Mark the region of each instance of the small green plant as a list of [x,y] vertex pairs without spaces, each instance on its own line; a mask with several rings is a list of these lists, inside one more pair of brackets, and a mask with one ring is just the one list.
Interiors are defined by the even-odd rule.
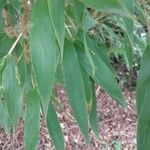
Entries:
[[[150,50],[147,35],[143,37],[136,31],[148,25],[147,17],[149,5],[147,1],[141,2],[134,0],[43,0],[1,0],[0,3],[0,94],[0,123],[8,134],[13,127],[14,130],[17,126],[22,113],[25,114],[23,118],[25,122],[25,127],[24,131],[25,139],[25,146],[27,150],[36,149],[38,141],[40,117],[41,112],[45,121],[50,135],[57,150],[65,150],[63,133],[60,126],[55,108],[52,103],[55,98],[55,93],[53,91],[54,86],[58,83],[62,84],[65,88],[68,94],[70,105],[80,128],[87,142],[90,140],[89,129],[91,127],[99,139],[99,134],[97,114],[97,105],[94,86],[95,83],[99,84],[102,88],[120,104],[125,107],[127,106],[119,86],[115,78],[116,74],[110,62],[109,54],[112,53],[117,57],[121,52],[129,70],[133,67],[135,49],[139,52],[141,57],[144,50],[141,65],[141,69],[139,73],[139,78],[137,84],[137,108],[138,120],[137,139],[138,143],[137,146],[138,150],[148,150],[150,146],[150,133],[149,129],[150,115],[149,103],[150,83],[149,79],[150,75]],[[115,144],[117,149],[120,146]],[[143,33],[148,34],[145,30]],[[137,25],[143,26],[141,28]]]

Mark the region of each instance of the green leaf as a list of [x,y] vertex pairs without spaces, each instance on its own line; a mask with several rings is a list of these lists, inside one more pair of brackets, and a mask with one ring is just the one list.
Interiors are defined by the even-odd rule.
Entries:
[[17,12],[21,13],[21,8],[20,1],[18,0],[10,0],[10,4],[17,10]]
[[37,92],[36,90],[33,90],[29,92],[26,99],[26,109],[25,114],[26,112],[25,119],[25,144],[26,150],[36,150],[37,147],[36,147],[38,143],[39,132],[40,128],[39,130],[40,118],[40,97]]
[[133,48],[129,39],[128,35],[125,33],[124,38],[124,47],[125,47],[124,51],[125,59],[127,66],[128,70],[130,70],[131,66],[132,68],[133,60],[133,53],[132,48]]
[[76,48],[78,52],[79,58],[79,60],[88,73],[103,89],[118,102],[123,105],[127,105],[126,104],[124,100],[122,93],[118,84],[113,73],[112,72],[105,62],[101,59],[96,51],[95,51],[91,53],[95,66],[95,74],[93,74],[93,70],[83,49],[83,47],[82,45],[78,46],[76,44]]
[[[127,65],[127,66],[129,70],[132,66],[133,60],[133,51],[132,51],[134,46],[133,39],[133,35],[134,21],[133,19],[125,17],[123,17],[123,19],[125,26],[127,34],[127,36],[125,33],[125,42],[124,40],[125,46],[125,50]],[[128,10],[132,16],[134,15],[134,11],[133,6],[134,3],[133,0],[124,0],[124,4],[125,4]]]
[[[85,3],[87,5],[95,9],[98,9],[102,11],[111,12],[119,14],[128,16],[129,14],[125,7],[123,2],[121,1],[123,0],[112,0],[114,1],[110,0],[105,1],[107,0],[79,0]],[[124,14],[125,13],[127,14]]]
[[81,73],[76,52],[72,43],[66,40],[65,43],[64,54],[63,67],[65,82],[65,84],[69,98],[70,104],[71,106],[76,119],[78,121],[79,125],[80,128],[84,135],[86,140],[89,141],[88,126],[88,122],[86,108],[86,99],[85,95],[83,82]]
[[31,64],[28,64],[26,65],[27,71],[25,83],[25,90],[24,91],[25,95],[30,91],[31,91],[33,87],[32,82],[33,82],[32,79],[32,69]]
[[92,103],[92,97],[91,84],[90,77],[82,65],[80,65],[80,67],[82,75],[83,82],[85,91],[86,99],[87,109],[88,115],[91,111]]
[[2,35],[2,39],[0,41],[0,59],[4,57],[6,54],[7,56],[7,54],[9,51],[13,43],[13,39],[9,38],[7,35],[3,34]]
[[111,70],[113,72],[115,72],[110,62],[110,60],[108,56],[106,47],[103,45],[101,43],[100,47],[97,42],[93,39],[87,37],[87,43],[90,50],[94,53],[95,50],[98,55],[105,63]]
[[47,0],[37,0],[34,4],[32,10],[31,20],[30,39],[31,52],[32,62],[34,70],[39,92],[42,99],[43,109],[45,113],[46,114],[48,107],[48,102],[49,104],[48,98],[51,94],[52,88],[53,86],[56,69],[58,62],[58,56],[59,48],[53,27],[50,17]]
[[91,78],[90,80],[90,77],[86,71],[83,67],[84,66],[80,65],[81,69],[82,75],[84,86],[86,98],[87,107],[87,111],[89,115],[89,119],[91,126],[97,137],[99,137],[98,121],[97,116],[97,102],[95,92],[94,82]]
[[5,103],[4,104],[2,100],[0,100],[0,117],[1,115],[0,120],[0,124],[4,129],[7,134],[10,134],[11,128],[10,119],[6,108]]
[[97,113],[97,103],[95,91],[94,82],[92,79],[91,83],[92,95],[92,104],[91,111],[89,116],[89,120],[92,128],[95,133],[95,134],[99,139],[99,129],[98,125],[99,123]]
[[139,73],[137,84],[136,91],[136,97],[137,111],[138,115],[140,113],[142,105],[143,105],[145,92],[147,84],[148,84],[147,80],[149,79],[150,75],[150,60],[149,62],[150,58],[150,47],[148,46],[145,50],[141,61],[141,65],[140,65],[141,67]]
[[85,5],[81,2],[76,0],[74,0],[74,7],[76,11],[76,19],[79,26],[83,23],[83,14],[85,9]]
[[26,61],[24,56],[23,47],[22,46],[18,44],[15,49],[15,53],[17,56],[17,63],[18,71],[18,75],[20,82],[21,85],[24,89],[27,74],[27,70]]
[[18,82],[18,80],[16,74],[17,65],[15,59],[14,60],[13,56],[9,56],[6,60],[6,64],[2,74],[2,82],[4,94],[5,104],[6,102],[6,107],[10,117],[11,121],[12,122],[14,126],[16,126],[19,118],[20,116],[22,106],[23,92],[21,87]]
[[0,14],[1,16],[1,12],[4,7],[7,3],[7,1],[5,0],[1,0],[0,3]]
[[140,150],[148,150],[150,146],[150,133],[149,135],[150,131],[150,108],[149,110],[150,106],[150,99],[149,101],[150,95],[150,81],[148,78],[147,80],[147,84],[148,82],[147,86],[144,87],[145,92],[144,97],[142,101],[143,101],[140,111],[139,115],[138,116],[138,121],[137,136],[137,149]]
[[56,150],[62,150],[66,149],[64,147],[64,138],[60,125],[59,121],[57,117],[57,115],[55,109],[51,103],[50,101],[47,115],[47,126],[50,136],[54,143]]
[[64,40],[65,32],[65,14],[64,7],[65,3],[64,5],[64,0],[47,0],[49,4],[48,7],[49,5],[49,9],[52,22],[55,33],[60,47],[61,53],[61,57],[63,57]]
[[[127,33],[131,43],[132,46],[133,44],[133,34],[134,22],[133,18],[131,18],[123,17],[123,19]],[[134,4],[133,0],[123,0],[126,7],[132,16],[134,15],[134,7],[133,9]]]
[[83,36],[84,40],[83,38],[84,44],[84,49],[88,59],[89,59],[89,61],[92,67],[92,71],[94,75],[95,73],[95,67],[94,62],[90,53],[90,51],[88,47],[87,39],[86,34],[87,33],[86,28],[86,16],[84,13],[83,18]]

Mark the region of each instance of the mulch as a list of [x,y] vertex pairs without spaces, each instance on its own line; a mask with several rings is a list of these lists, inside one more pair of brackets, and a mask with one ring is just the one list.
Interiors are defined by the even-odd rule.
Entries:
[[[128,108],[123,108],[119,105],[99,87],[96,88],[96,93],[98,105],[97,111],[98,111],[99,128],[100,134],[100,139],[97,139],[92,130],[89,130],[91,139],[91,144],[87,145],[79,129],[75,120],[72,116],[72,112],[68,103],[67,97],[65,91],[62,87],[58,85],[56,89],[58,100],[63,105],[64,113],[57,107],[59,120],[64,133],[65,145],[67,150],[136,150],[136,123],[137,119],[136,116],[135,93],[131,92],[127,89],[124,89],[124,94],[126,101],[128,104]],[[24,150],[24,142],[23,144],[24,138],[23,134],[24,124],[21,119],[17,129],[12,136],[7,135],[1,127],[0,130],[0,150]],[[44,123],[43,119],[41,119],[40,138],[37,150],[54,150],[54,145],[49,137],[48,132]]]

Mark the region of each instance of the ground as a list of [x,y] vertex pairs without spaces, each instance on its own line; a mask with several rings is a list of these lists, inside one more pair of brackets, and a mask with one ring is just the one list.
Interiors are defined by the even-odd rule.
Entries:
[[[97,139],[91,129],[90,131],[91,137],[91,144],[89,145],[86,144],[74,118],[70,117],[71,112],[72,113],[68,104],[67,97],[65,91],[61,86],[57,86],[56,91],[58,99],[63,105],[63,107],[67,114],[58,109],[58,116],[60,120],[62,129],[63,129],[65,140],[66,149],[69,150],[135,150],[136,144],[136,120],[135,97],[135,93],[128,90],[124,88],[124,95],[128,104],[128,108],[123,108],[120,106],[99,87],[96,88],[96,92],[98,105],[97,111],[98,111],[99,126],[100,134],[100,139]],[[6,135],[2,128],[0,128],[0,150],[24,150],[23,137],[23,131],[24,125],[21,119],[18,128],[13,135],[10,136]],[[53,150],[54,146],[51,141],[42,119],[41,120],[40,139],[38,147],[38,150]]]

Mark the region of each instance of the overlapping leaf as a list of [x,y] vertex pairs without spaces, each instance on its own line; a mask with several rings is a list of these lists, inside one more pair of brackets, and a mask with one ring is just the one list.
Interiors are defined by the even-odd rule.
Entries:
[[122,95],[122,93],[118,84],[116,80],[115,79],[114,75],[110,69],[104,61],[99,56],[96,51],[93,50],[93,52],[91,54],[94,61],[95,67],[95,74],[93,74],[93,72],[92,68],[84,51],[82,45],[80,45],[80,47],[76,45],[76,48],[78,52],[79,56],[79,60],[86,70],[91,77],[101,86],[102,86],[103,89],[118,102],[122,104],[123,105],[125,105],[125,103],[124,99]]
[[79,124],[80,128],[84,135],[87,141],[89,140],[88,129],[88,122],[86,108],[86,99],[85,95],[83,82],[80,69],[76,52],[72,43],[66,40],[65,43],[64,54],[63,67],[65,82],[65,84],[69,98],[70,104],[74,113],[75,117]]
[[150,60],[149,62],[150,56],[150,48],[149,46],[146,48],[141,61],[141,67],[139,73],[138,81],[137,82],[136,95],[137,109],[137,113],[139,114],[141,110],[141,108],[143,104],[145,92],[148,82],[146,81],[149,79],[150,75]]
[[5,101],[7,110],[9,114],[11,121],[15,127],[17,125],[18,119],[19,119],[22,106],[23,92],[20,84],[19,83],[19,78],[17,76],[17,65],[15,60],[13,56],[9,56],[6,61],[6,63],[5,67],[3,71],[2,78],[2,82],[4,94]]
[[58,55],[59,48],[58,44],[53,27],[49,11],[47,0],[37,0],[34,4],[32,10],[31,20],[30,39],[31,52],[32,62],[36,78],[39,91],[40,94],[42,98],[42,102],[45,112],[46,113],[48,106],[48,98],[50,95],[53,86],[54,78],[58,61],[57,59]]
[[98,123],[97,109],[97,103],[95,91],[94,82],[92,79],[91,83],[92,97],[92,104],[91,111],[89,115],[89,119],[91,126],[97,137],[99,137],[99,126],[98,125],[99,121]]
[[148,150],[150,146],[150,119],[150,99],[149,101],[150,95],[150,75],[148,80],[147,78],[147,83],[148,83],[146,87],[146,84],[144,89],[145,91],[144,97],[142,101],[143,101],[140,111],[138,118],[138,122],[137,135],[137,149],[140,150]]
[[[125,51],[127,62],[127,67],[130,68],[132,67],[133,59],[133,52],[132,50],[134,46],[133,43],[133,34],[134,22],[133,18],[131,18],[123,17],[123,19],[125,26],[127,34],[127,36],[125,33],[125,39],[124,44],[125,42]],[[128,10],[133,17],[134,13],[134,8],[133,10],[134,5],[134,1],[132,0],[124,0],[124,3]]]
[[40,97],[37,92],[36,90],[32,90],[32,92],[31,90],[27,96],[26,101],[26,109],[25,113],[26,111],[25,122],[25,144],[26,150],[36,150],[36,148],[38,141],[39,132],[40,128],[39,130],[40,118]]
[[0,117],[1,115],[0,120],[0,124],[4,129],[7,134],[10,134],[11,126],[10,119],[6,108],[5,104],[1,99],[0,102]]
[[150,56],[150,47],[148,46],[145,50],[141,63],[141,66],[138,79],[136,93],[136,100],[137,108],[138,120],[137,137],[137,149],[139,150],[144,149],[148,149],[150,145],[149,143],[150,137],[150,133],[149,135],[150,129],[150,119],[149,115],[150,113],[149,109],[150,105],[149,100],[150,94],[150,60],[149,62]]
[[55,109],[51,103],[50,101],[47,115],[47,127],[52,140],[53,140],[55,146],[57,150],[62,150],[66,149],[64,147],[64,138],[63,134],[61,130],[60,124],[58,119],[57,116]]
[[48,4],[49,8],[50,14],[54,30],[59,44],[61,52],[61,56],[63,56],[64,41],[65,31],[65,13],[64,9],[65,3],[64,5],[64,0],[47,0],[49,5]]

